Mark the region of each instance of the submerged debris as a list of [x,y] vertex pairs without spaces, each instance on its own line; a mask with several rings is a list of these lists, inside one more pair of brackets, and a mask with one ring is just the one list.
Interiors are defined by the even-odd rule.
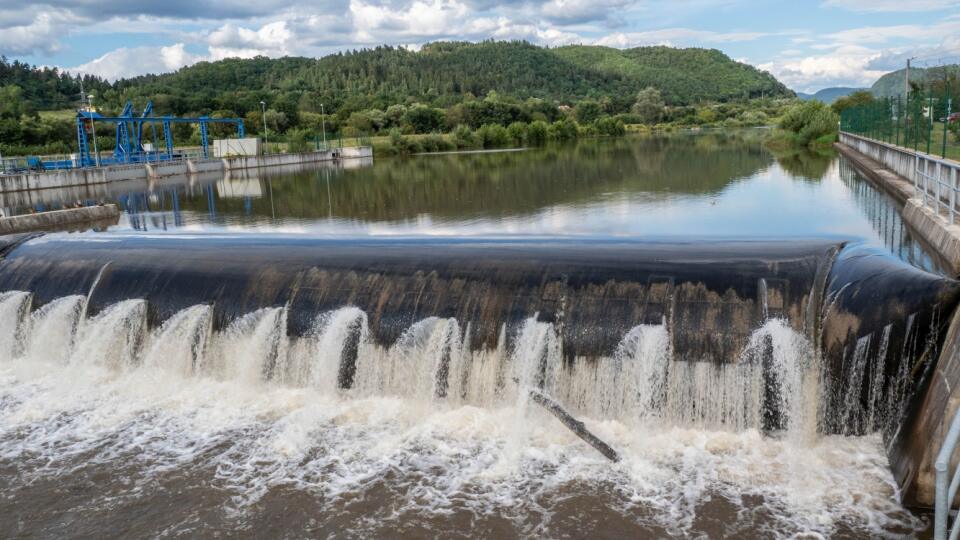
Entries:
[[612,462],[619,462],[621,458],[615,450],[588,430],[583,422],[576,419],[568,413],[555,401],[540,391],[535,389],[531,389],[528,394],[532,400],[543,407],[557,418],[575,434],[580,438],[592,446]]

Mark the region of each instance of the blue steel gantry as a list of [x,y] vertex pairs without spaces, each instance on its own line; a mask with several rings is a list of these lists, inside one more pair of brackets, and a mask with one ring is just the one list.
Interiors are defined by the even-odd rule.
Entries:
[[[172,123],[199,124],[203,158],[209,157],[209,124],[236,124],[238,138],[243,138],[245,134],[243,119],[237,118],[213,118],[205,116],[192,118],[167,116],[152,116],[153,106],[151,101],[138,116],[134,111],[132,104],[128,101],[121,114],[115,117],[104,116],[95,111],[79,110],[76,119],[79,154],[77,162],[43,162],[44,168],[67,168],[117,164],[140,163],[175,160],[180,157],[174,150]],[[94,131],[94,122],[115,124],[116,139],[112,157],[103,157],[99,159],[91,152],[90,144]],[[149,151],[145,149],[143,143],[144,127],[148,125],[152,130],[153,145]],[[165,146],[164,152],[158,149],[156,125],[161,124]]]

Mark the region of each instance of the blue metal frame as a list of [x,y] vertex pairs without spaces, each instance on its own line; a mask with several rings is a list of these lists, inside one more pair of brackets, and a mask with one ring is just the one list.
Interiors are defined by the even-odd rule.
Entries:
[[[116,139],[113,158],[100,160],[102,165],[125,163],[142,163],[150,161],[163,161],[175,159],[172,124],[177,123],[199,124],[203,157],[209,157],[209,123],[236,124],[238,137],[242,139],[245,135],[243,119],[231,118],[153,116],[153,105],[150,101],[139,116],[135,116],[131,101],[127,103],[121,115],[114,117],[103,116],[94,111],[79,111],[76,118],[80,168],[96,165],[96,159],[91,155],[87,130],[96,121],[116,124]],[[143,146],[143,126],[148,123],[155,127],[156,122],[161,122],[166,148],[164,153],[155,147],[150,151],[146,151]],[[68,161],[44,162],[40,165],[46,169],[56,169],[71,168],[76,165]],[[154,130],[154,142],[157,136]]]

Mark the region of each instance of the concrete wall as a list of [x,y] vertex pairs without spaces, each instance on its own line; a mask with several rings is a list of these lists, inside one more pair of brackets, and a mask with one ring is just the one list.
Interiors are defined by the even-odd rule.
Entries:
[[891,171],[914,185],[916,191],[915,196],[927,198],[927,204],[933,206],[938,198],[943,212],[948,213],[951,207],[960,215],[960,198],[956,197],[954,190],[960,183],[960,163],[954,162],[902,147],[861,137],[857,135],[841,132],[838,139],[841,143],[878,162]]
[[118,165],[104,167],[55,171],[32,172],[0,176],[0,193],[8,193],[32,190],[87,186],[98,184],[132,180],[143,180],[191,174],[218,173],[225,171],[314,163],[340,159],[349,160],[367,158],[372,158],[372,147],[355,147],[293,154],[276,154],[264,156],[243,156],[214,159],[189,160],[181,162],[166,162],[142,164]]
[[[950,268],[955,276],[960,275],[960,224],[960,202],[949,186],[957,186],[960,181],[960,163],[946,161],[907,149],[841,132],[838,149],[856,165],[868,178],[899,200],[904,206],[902,216],[914,235],[919,237],[931,247]],[[932,185],[938,177],[947,182],[947,186]],[[917,172],[919,163],[921,172],[928,174],[928,179]],[[951,207],[955,209],[954,216],[950,211]]]
[[101,222],[113,224],[117,223],[120,213],[117,205],[105,205],[59,210],[0,218],[0,235],[56,229],[67,229],[74,228],[78,225]]
[[[936,194],[930,187],[931,178],[927,178],[927,187],[923,189],[923,176],[917,173],[918,163],[922,172],[956,186],[960,165],[915,152],[911,150],[841,132],[838,148],[862,172],[871,180],[903,203],[902,218],[914,234],[921,237],[953,270],[956,275],[960,274],[960,227],[952,222],[949,206],[958,202],[947,193]],[[954,414],[960,407],[960,310],[954,314],[936,362],[926,374],[916,374],[925,379],[919,386],[923,389],[919,404],[905,424],[903,439],[908,442],[904,452],[897,456],[891,456],[891,467],[900,473],[902,501],[909,506],[933,507],[934,501],[935,477],[934,463]],[[952,459],[953,467],[960,463],[960,451]],[[934,204],[938,198],[941,204]]]
[[177,176],[187,174],[188,170],[187,166],[187,162],[179,161],[174,162],[168,162],[148,163],[145,165],[148,177],[153,178],[159,178],[169,176]]
[[258,156],[261,152],[261,142],[259,138],[244,138],[242,139],[218,139],[213,141],[211,148],[213,156],[219,158],[233,156]]
[[187,170],[190,174],[199,174],[221,172],[225,168],[222,160],[214,158],[213,159],[197,160],[190,160],[186,162]]
[[[933,507],[935,492],[935,461],[952,420],[960,405],[960,391],[953,390],[960,387],[960,310],[953,317],[937,362],[927,375],[928,385],[911,424],[905,425],[907,432],[903,438],[910,443],[901,459],[905,462],[902,467],[907,473],[901,488],[902,503],[914,507]],[[951,460],[951,467],[956,467],[960,462],[960,452],[955,452]]]

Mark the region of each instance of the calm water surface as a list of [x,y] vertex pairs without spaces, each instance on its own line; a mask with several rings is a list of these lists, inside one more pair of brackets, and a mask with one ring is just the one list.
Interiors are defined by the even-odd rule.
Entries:
[[243,171],[231,176],[195,177],[187,184],[181,180],[131,183],[7,195],[0,204],[19,214],[34,209],[57,208],[68,202],[101,200],[120,203],[126,213],[116,230],[157,231],[267,231],[338,235],[594,235],[636,237],[689,236],[742,237],[792,237],[833,236],[882,244],[919,266],[936,270],[937,264],[901,225],[893,200],[878,192],[840,156],[798,153],[776,156],[763,148],[761,131],[728,132],[580,141],[574,144],[514,152],[467,153],[352,161],[311,169]]
[[[0,536],[29,538],[157,536],[326,537],[660,537],[923,536],[928,520],[899,506],[879,437],[764,436],[754,430],[731,433],[713,426],[673,426],[651,419],[585,419],[626,458],[613,467],[546,416],[538,416],[506,398],[484,405],[371,394],[346,395],[307,384],[285,385],[173,370],[168,365],[190,352],[183,331],[202,319],[202,308],[152,332],[132,367],[117,371],[95,359],[112,354],[103,337],[135,306],[123,306],[86,324],[78,345],[88,356],[57,350],[55,335],[75,314],[67,301],[32,317],[30,347],[0,369]],[[7,195],[0,204],[15,213],[100,200],[118,202],[125,211],[120,224],[109,229],[123,234],[213,234],[224,231],[349,235],[582,235],[640,237],[835,237],[881,244],[912,264],[937,272],[940,265],[905,229],[893,201],[874,189],[840,157],[805,154],[773,155],[762,147],[760,133],[747,131],[580,141],[575,144],[531,150],[357,161],[304,170],[243,172],[236,176],[124,184]],[[271,310],[252,314],[210,347],[239,362],[268,339]],[[794,339],[786,329],[771,328],[773,339]],[[662,354],[651,328],[650,354]],[[12,302],[0,296],[0,320]],[[52,365],[57,354],[72,360]]]

